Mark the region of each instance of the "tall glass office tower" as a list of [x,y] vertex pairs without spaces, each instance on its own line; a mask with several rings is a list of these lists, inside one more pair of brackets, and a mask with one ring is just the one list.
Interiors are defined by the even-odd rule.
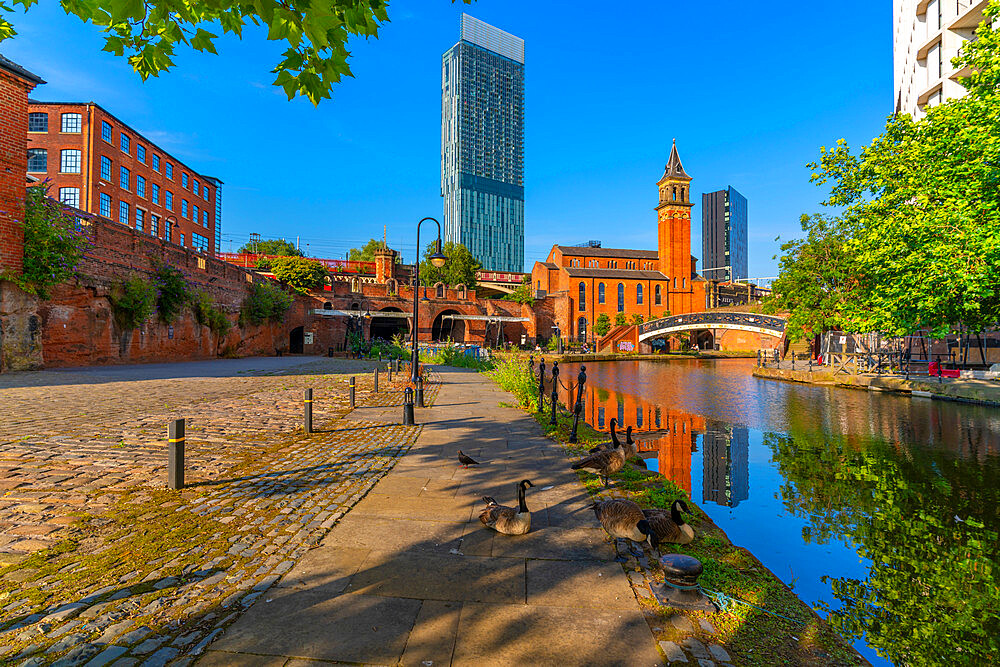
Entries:
[[485,270],[522,272],[524,259],[524,204],[523,169],[524,109],[524,40],[462,13],[460,41],[442,56],[442,149],[441,192],[444,199],[444,240],[463,243],[480,262]]
[[703,243],[702,273],[705,278],[712,280],[729,281],[748,279],[747,199],[730,186],[725,190],[702,194]]

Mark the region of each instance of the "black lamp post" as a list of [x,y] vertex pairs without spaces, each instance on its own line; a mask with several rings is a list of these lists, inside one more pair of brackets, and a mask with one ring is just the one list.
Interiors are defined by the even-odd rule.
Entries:
[[431,264],[436,267],[444,266],[448,258],[442,253],[441,242],[441,225],[435,218],[427,217],[419,221],[417,227],[416,241],[417,253],[414,269],[413,288],[412,341],[411,366],[411,382],[416,383],[418,376],[418,366],[419,362],[418,347],[418,301],[420,258],[420,247],[419,238],[421,223],[430,220],[436,223],[438,229],[436,252],[429,257]]
[[177,224],[177,218],[172,214],[167,216],[164,220],[165,227],[166,231],[166,242],[172,242],[171,225],[171,220],[173,221],[173,225],[176,226]]

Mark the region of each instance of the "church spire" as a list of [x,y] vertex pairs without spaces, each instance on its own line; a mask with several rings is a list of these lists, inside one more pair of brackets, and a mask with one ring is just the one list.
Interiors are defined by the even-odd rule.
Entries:
[[665,179],[684,179],[691,180],[691,178],[685,171],[681,162],[676,146],[676,139],[674,139],[670,155],[667,163],[665,167],[665,171],[661,181]]

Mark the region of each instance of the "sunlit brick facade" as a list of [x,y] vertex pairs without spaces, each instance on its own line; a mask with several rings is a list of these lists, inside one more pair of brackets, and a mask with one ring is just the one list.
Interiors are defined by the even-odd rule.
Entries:
[[646,321],[670,314],[680,314],[704,310],[706,305],[706,283],[696,272],[696,260],[690,253],[690,231],[691,219],[690,178],[684,170],[675,143],[662,177],[657,183],[659,198],[656,208],[658,224],[658,248],[654,250],[615,249],[595,247],[553,246],[545,262],[536,262],[532,272],[532,288],[554,300],[555,319],[562,337],[574,340],[592,340],[592,326],[603,313],[614,323],[618,313],[624,313],[628,323],[638,314]]
[[95,103],[48,103],[30,101],[28,112],[28,174],[40,181],[49,181],[51,196],[87,212],[110,219],[152,236],[212,255],[216,254],[221,226],[221,181],[194,171]]

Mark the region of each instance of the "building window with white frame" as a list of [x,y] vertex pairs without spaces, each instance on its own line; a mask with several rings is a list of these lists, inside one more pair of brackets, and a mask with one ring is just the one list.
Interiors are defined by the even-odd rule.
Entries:
[[33,112],[29,113],[28,126],[28,132],[33,133],[48,133],[48,114],[43,112]]
[[200,235],[196,233],[192,233],[191,238],[191,243],[192,247],[202,252],[208,253],[209,248],[209,241],[207,237]]
[[63,113],[61,116],[61,133],[82,133],[82,115],[79,113]]
[[78,149],[63,149],[61,152],[60,173],[77,174],[81,173],[81,151]]
[[79,208],[80,192],[80,188],[76,187],[61,187],[59,190],[59,200],[64,204]]

